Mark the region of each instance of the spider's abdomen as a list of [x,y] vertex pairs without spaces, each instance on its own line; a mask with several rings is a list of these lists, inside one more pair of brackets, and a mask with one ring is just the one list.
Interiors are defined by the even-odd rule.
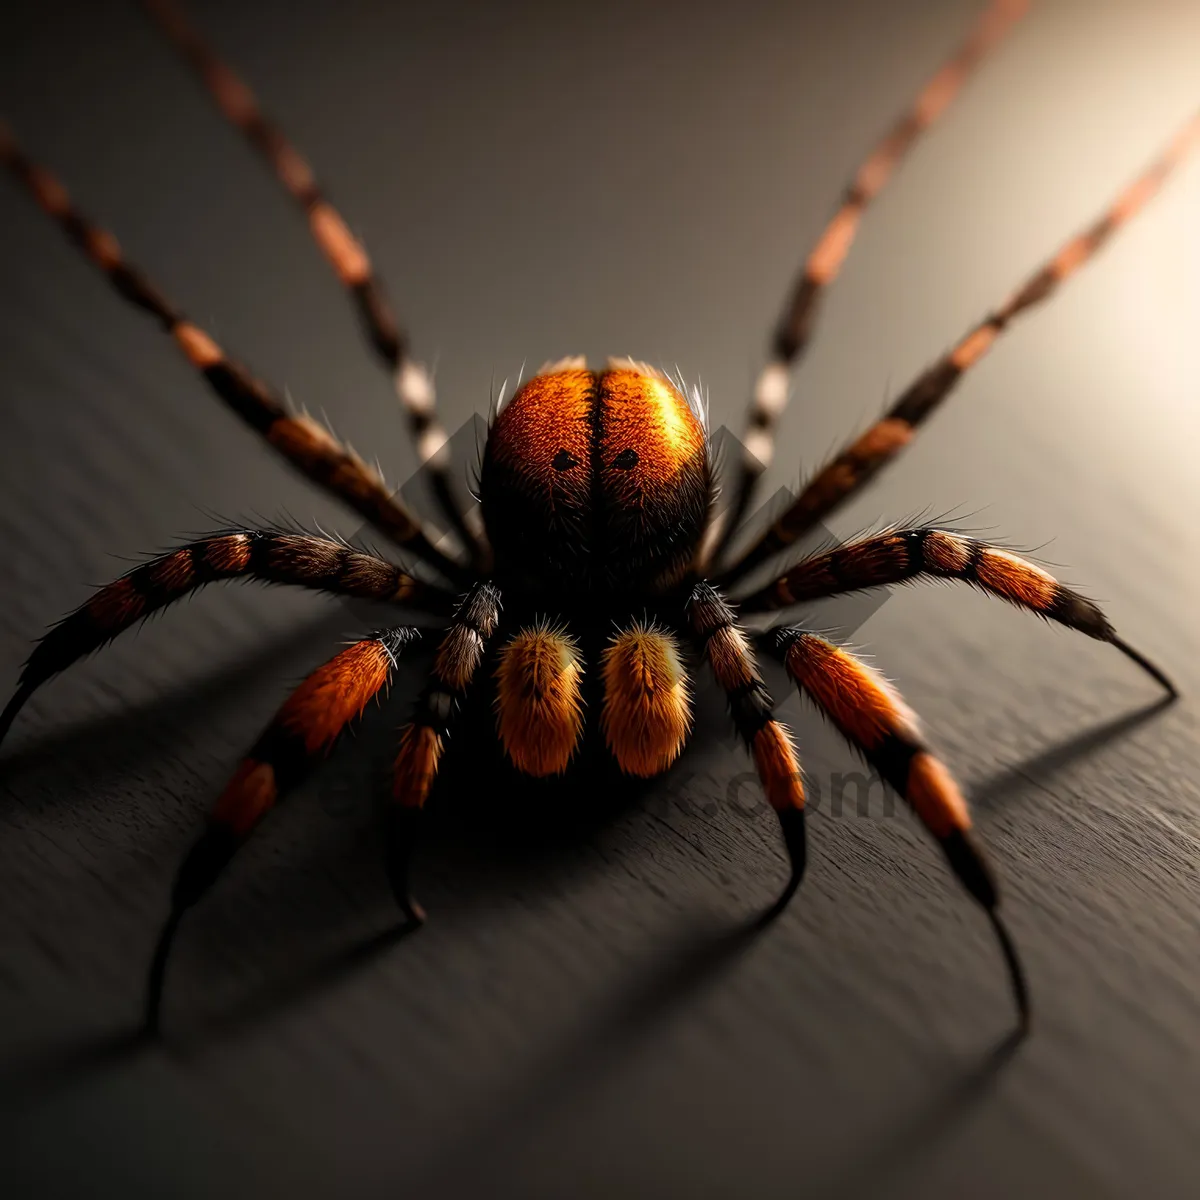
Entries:
[[496,573],[567,591],[637,591],[671,579],[690,562],[705,524],[710,498],[710,475],[705,430],[685,398],[661,373],[622,360],[597,373],[572,363],[547,370],[524,385],[497,417],[489,434],[481,473],[480,492],[487,533],[496,555]]

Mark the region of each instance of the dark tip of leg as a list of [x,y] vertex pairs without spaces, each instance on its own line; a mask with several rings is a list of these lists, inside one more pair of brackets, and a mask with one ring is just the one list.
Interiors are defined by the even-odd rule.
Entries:
[[1139,666],[1157,682],[1162,686],[1171,698],[1178,698],[1180,693],[1177,687],[1166,673],[1135,649],[1114,634],[1110,640],[1113,645]]
[[240,840],[230,827],[212,820],[200,839],[195,843],[182,863],[175,881],[172,897],[172,907],[180,912],[196,903],[213,883],[237,850]]
[[388,809],[385,828],[386,848],[386,872],[394,896],[407,924],[422,925],[427,917],[424,911],[411,895],[409,881],[409,867],[422,816],[422,809],[415,807],[394,805]]
[[763,913],[759,923],[764,925],[772,921],[782,913],[800,885],[806,868],[807,854],[805,812],[802,808],[776,810],[790,861],[791,873],[787,884],[778,899]]
[[164,924],[150,965],[147,982],[144,1027],[146,1034],[158,1033],[161,1004],[167,963],[177,929],[184,914],[208,889],[236,851],[240,841],[230,828],[214,821],[209,824],[201,838],[195,843],[182,863],[174,884],[170,912]]
[[1031,1014],[1027,981],[1014,944],[997,910],[998,894],[996,882],[985,855],[969,830],[956,830],[942,840],[942,845],[950,864],[963,885],[986,912],[998,939],[1007,965],[1020,1020],[1019,1031],[1022,1036],[1029,1030]]
[[1028,986],[1024,970],[1012,939],[996,908],[987,909],[988,916],[999,941],[1009,972],[1013,993],[1019,1016],[1019,1031],[1021,1035],[1027,1034],[1031,1026],[1031,1009]]
[[764,927],[770,924],[782,914],[798,889],[800,881],[793,875],[778,898],[761,914],[756,923],[760,927]]
[[998,900],[997,886],[990,866],[982,848],[968,829],[957,829],[941,840],[942,847],[950,865],[961,882],[976,901],[989,912],[993,910]]
[[167,962],[176,932],[185,910],[173,907],[161,931],[148,972],[143,1025],[143,1031],[148,1035],[155,1035],[159,1032],[161,1007]]
[[16,692],[0,715],[0,743],[2,743],[19,712],[32,693],[33,688],[22,686]]

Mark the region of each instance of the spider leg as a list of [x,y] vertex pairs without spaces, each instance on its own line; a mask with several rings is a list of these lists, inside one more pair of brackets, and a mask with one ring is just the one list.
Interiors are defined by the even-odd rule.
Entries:
[[143,0],[143,8],[189,63],[228,120],[244,134],[307,216],[312,236],[342,284],[354,300],[367,337],[390,374],[424,470],[429,470],[432,487],[440,508],[471,553],[475,567],[482,567],[485,551],[476,532],[469,527],[463,505],[452,484],[449,442],[436,414],[433,382],[425,368],[410,357],[407,335],[399,327],[366,251],[325,195],[309,163],[263,113],[252,90],[214,52],[172,0]]
[[706,659],[720,688],[725,692],[736,729],[750,751],[767,798],[779,820],[790,861],[790,878],[782,894],[763,917],[767,920],[782,911],[799,886],[806,866],[805,801],[800,766],[788,731],[773,715],[773,701],[757,669],[753,649],[737,622],[736,615],[719,591],[703,581],[695,585],[687,602],[687,618],[695,643]]
[[382,478],[353,451],[307,415],[290,413],[282,400],[270,387],[228,358],[211,336],[177,310],[138,269],[128,262],[112,233],[91,224],[79,213],[62,183],[42,166],[31,161],[18,146],[5,125],[0,122],[0,158],[40,206],[103,273],[123,298],[155,317],[220,398],[302,474],[339,498],[400,546],[429,563],[454,583],[464,583],[469,577],[464,568],[432,544],[418,517],[396,496],[392,495]]
[[928,80],[911,105],[872,148],[844,192],[839,207],[822,232],[795,281],[772,338],[770,356],[756,379],[742,437],[743,454],[729,512],[710,531],[705,563],[720,562],[747,511],[758,481],[773,457],[777,425],[787,405],[789,378],[808,347],[824,292],[836,280],[866,210],[925,131],[940,117],[981,61],[1028,8],[1028,0],[993,0],[949,60]]
[[427,612],[448,614],[453,601],[449,592],[409,576],[391,563],[324,538],[265,530],[243,529],[224,531],[184,545],[144,563],[94,593],[90,599],[52,628],[36,647],[22,670],[17,691],[0,717],[0,743],[26,700],[47,680],[147,617],[211,582],[234,579],[300,586],[342,596],[390,602]]
[[157,944],[148,975],[145,1016],[146,1027],[153,1031],[158,1025],[167,959],[182,917],[205,893],[258,824],[285,794],[295,789],[330,751],[345,728],[359,717],[368,702],[387,686],[399,652],[421,635],[414,627],[397,627],[351,645],[308,676],[290,696],[236,770],[214,808],[205,831],[183,861],[173,887],[170,910]]
[[850,743],[909,804],[939,844],[958,880],[987,913],[1005,958],[1022,1029],[1029,1026],[1031,1012],[1026,977],[1010,935],[1000,915],[998,886],[991,868],[974,835],[967,803],[944,765],[928,749],[914,715],[891,685],[879,674],[844,649],[798,627],[776,629],[763,637],[794,681]]
[[410,895],[409,868],[425,802],[432,788],[443,752],[500,618],[500,591],[488,581],[475,584],[460,604],[439,645],[429,680],[418,698],[411,721],[401,730],[397,755],[393,768],[392,802],[388,809],[386,832],[386,871],[396,900],[408,920],[422,920],[425,914]]
[[776,611],[803,602],[869,588],[929,579],[962,580],[1024,609],[1116,647],[1133,660],[1173,696],[1179,693],[1164,672],[1127,644],[1117,634],[1098,605],[1065,586],[1041,568],[1002,548],[953,532],[925,527],[903,530],[894,530],[846,544],[801,562],[785,574],[740,602],[740,610],[751,613]]
[[907,387],[883,418],[846,446],[813,477],[790,507],[719,578],[726,587],[767,559],[792,544],[855,494],[910,442],[918,426],[938,407],[960,380],[980,360],[1013,319],[1051,296],[1060,284],[1091,259],[1114,234],[1152,199],[1172,171],[1200,139],[1199,113],[1184,126],[1162,155],[1117,197],[1091,226],[1064,244],[1053,257],[1030,276],[1001,306],[976,325],[944,355]]

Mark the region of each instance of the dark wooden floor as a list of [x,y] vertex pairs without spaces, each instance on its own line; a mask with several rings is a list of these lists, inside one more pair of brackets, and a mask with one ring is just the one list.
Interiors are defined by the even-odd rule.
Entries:
[[[895,470],[837,523],[839,533],[929,508],[1031,549],[1104,603],[1121,631],[1178,675],[1185,697],[1171,708],[1120,655],[959,589],[897,593],[853,634],[899,682],[969,791],[1001,872],[1038,1007],[1036,1033],[1016,1048],[1002,968],[987,929],[905,812],[833,807],[834,777],[858,766],[794,697],[785,705],[819,794],[806,887],[780,922],[756,939],[738,935],[784,877],[777,835],[711,696],[694,749],[665,782],[594,820],[571,809],[503,821],[499,792],[445,805],[417,874],[432,919],[418,936],[393,941],[370,794],[416,674],[408,671],[392,706],[252,843],[182,931],[159,1047],[133,1043],[142,979],[175,867],[232,764],[288,688],[363,620],[358,611],[276,590],[214,589],[44,688],[0,753],[0,1001],[7,1196],[478,1195],[546,1196],[1194,1196],[1200,1164],[1200,750],[1197,745],[1200,445],[1200,168],[1193,164],[1097,264],[995,351]],[[486,409],[492,382],[562,353],[632,353],[704,380],[716,425],[736,422],[774,305],[859,154],[971,20],[971,2],[602,6],[237,5],[199,4],[199,15],[306,149],[373,250],[436,378],[451,427]],[[1200,10],[1184,4],[1043,4],[899,177],[862,233],[787,416],[770,490],[790,484],[1088,217],[1195,106]],[[216,404],[147,321],[121,307],[21,194],[0,185],[0,545],[0,680],[14,680],[31,638],[138,556],[227,519],[285,515],[353,533],[357,525],[286,472]],[[0,108],[193,315],[402,481],[415,465],[398,413],[301,221],[129,5],[6,5]]]

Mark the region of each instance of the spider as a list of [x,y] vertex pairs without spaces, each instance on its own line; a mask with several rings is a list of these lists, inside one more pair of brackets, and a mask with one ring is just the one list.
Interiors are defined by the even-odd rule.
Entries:
[[148,977],[146,1027],[157,1027],[168,955],[178,926],[273,807],[298,786],[391,679],[397,660],[421,635],[401,614],[429,614],[443,621],[431,672],[399,734],[385,828],[386,876],[406,922],[425,918],[409,889],[409,867],[426,801],[469,694],[492,680],[498,742],[516,770],[533,778],[567,773],[585,737],[598,737],[624,775],[652,779],[679,757],[691,730],[691,657],[705,660],[777,816],[790,863],[788,882],[762,920],[780,913],[801,883],[806,864],[805,793],[797,753],[756,663],[756,646],[777,658],[799,689],[907,802],[941,848],[951,870],[989,919],[1003,953],[1021,1028],[1031,1019],[1026,976],[1000,913],[997,882],[973,831],[966,800],[894,687],[847,650],[800,626],[782,625],[751,636],[739,616],[775,613],[815,599],[905,582],[958,580],[1119,649],[1174,695],[1168,676],[1119,637],[1097,605],[1013,553],[951,529],[902,525],[787,561],[763,587],[746,587],[750,573],[777,561],[889,463],[1016,317],[1046,299],[1148,202],[1200,133],[1200,116],[1098,217],[908,386],[879,420],[828,460],[778,518],[735,553],[736,537],[772,451],[792,372],[805,354],[823,294],[837,276],[864,212],[909,151],[1025,9],[1025,0],[992,0],[964,41],[864,160],[798,274],[755,382],[730,500],[721,510],[700,397],[649,366],[622,358],[595,370],[576,357],[545,365],[493,413],[478,478],[479,510],[468,509],[457,487],[430,377],[411,353],[365,250],[323,192],[307,162],[262,111],[252,91],[214,54],[171,0],[145,0],[144,7],[307,215],[313,237],[356,306],[370,343],[389,372],[440,512],[459,549],[441,549],[433,532],[360,457],[233,360],[129,262],[113,236],[80,215],[64,187],[0,126],[0,160],[127,301],[155,317],[216,395],[303,475],[333,494],[426,570],[421,575],[330,538],[268,528],[222,529],[143,563],[98,591],[36,644],[0,722],[2,738],[31,693],[58,673],[155,612],[213,581],[239,579],[297,586],[394,605],[400,622],[351,644],[301,682],[241,761],[178,873]]

